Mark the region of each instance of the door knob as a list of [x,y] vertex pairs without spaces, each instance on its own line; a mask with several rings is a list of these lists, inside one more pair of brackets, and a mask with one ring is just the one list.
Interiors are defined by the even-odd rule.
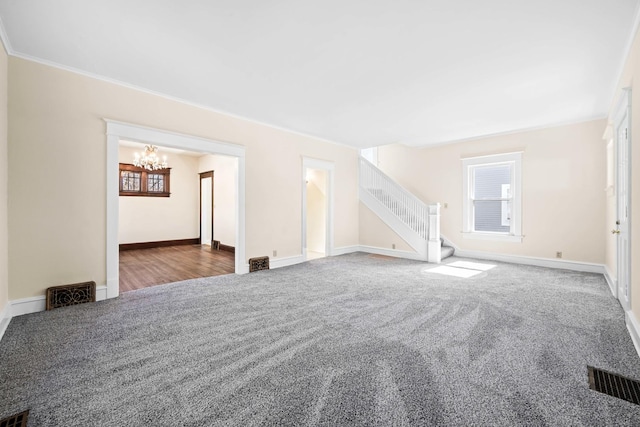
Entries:
[[614,234],[620,234],[620,230],[611,230],[611,233]]

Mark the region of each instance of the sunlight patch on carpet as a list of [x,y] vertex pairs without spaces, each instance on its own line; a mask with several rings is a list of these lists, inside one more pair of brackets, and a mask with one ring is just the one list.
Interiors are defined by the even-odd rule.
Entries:
[[423,270],[423,272],[430,273],[434,273],[463,278],[469,278],[489,270],[495,267],[495,265],[463,261],[457,261],[452,263],[428,269]]
[[490,264],[479,263],[466,261],[457,261],[446,265],[453,267],[463,268],[468,269],[474,270],[487,271],[497,266],[496,265]]
[[448,265],[444,265],[435,268],[424,270],[424,272],[429,273],[435,273],[452,276],[464,278],[469,278],[481,273],[482,271],[462,268],[452,267],[446,266]]

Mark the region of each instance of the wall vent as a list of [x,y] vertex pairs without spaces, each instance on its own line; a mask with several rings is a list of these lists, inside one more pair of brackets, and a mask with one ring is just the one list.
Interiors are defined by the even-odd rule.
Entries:
[[269,264],[269,258],[268,256],[264,256],[262,257],[258,257],[250,258],[249,261],[249,271],[251,272],[263,270],[268,270],[270,269]]
[[0,420],[0,427],[27,427],[27,422],[29,410],[22,412]]
[[80,283],[60,286],[51,287],[47,288],[46,299],[46,310],[50,310],[56,308],[96,301],[96,285],[94,281]]

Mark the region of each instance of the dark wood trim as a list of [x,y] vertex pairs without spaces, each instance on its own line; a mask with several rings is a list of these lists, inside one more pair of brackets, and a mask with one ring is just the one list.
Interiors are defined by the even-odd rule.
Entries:
[[235,254],[235,247],[227,245],[221,243],[219,246],[219,248],[220,250],[230,252]]
[[[170,174],[171,168],[160,169],[151,171],[141,167],[137,167],[131,164],[119,163],[119,195],[122,196],[155,197],[170,197]],[[136,172],[140,174],[140,191],[124,191],[122,187],[122,171]],[[148,174],[156,174],[164,176],[164,192],[149,192],[147,188]]]
[[133,250],[138,249],[144,249],[162,247],[176,246],[185,245],[196,245],[200,244],[200,238],[192,238],[190,239],[169,240],[165,241],[145,242],[136,243],[120,244],[119,247],[119,251]]

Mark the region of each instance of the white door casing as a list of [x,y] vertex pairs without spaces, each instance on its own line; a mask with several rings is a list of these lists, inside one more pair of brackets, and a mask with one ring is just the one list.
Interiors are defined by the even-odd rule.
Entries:
[[112,120],[105,119],[107,134],[106,175],[106,274],[107,298],[113,298],[119,296],[119,261],[118,240],[119,172],[118,149],[120,139],[144,143],[150,143],[168,147],[211,154],[219,154],[236,157],[238,161],[236,180],[236,235],[235,258],[235,274],[248,273],[245,256],[245,147],[238,145],[151,128]]
[[630,268],[630,233],[631,229],[630,216],[631,175],[630,162],[631,139],[630,118],[630,103],[631,97],[630,89],[624,89],[619,102],[614,121],[614,134],[616,157],[616,204],[617,220],[612,232],[617,234],[617,287],[616,291],[617,297],[625,311],[631,309]]
[[334,218],[333,214],[334,210],[333,202],[334,182],[334,163],[327,161],[304,157],[302,158],[302,212],[301,251],[303,258],[307,259],[307,203],[306,178],[307,169],[317,169],[326,171],[326,219],[325,256],[331,256],[333,249],[333,236]]

